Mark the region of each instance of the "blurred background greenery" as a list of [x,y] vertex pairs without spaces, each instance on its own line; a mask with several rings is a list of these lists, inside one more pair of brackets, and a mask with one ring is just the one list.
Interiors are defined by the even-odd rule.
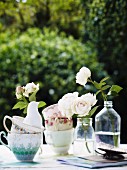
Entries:
[[[46,102],[48,105],[56,103],[65,93],[76,91],[82,94],[86,91],[82,87],[75,83],[75,75],[83,65],[90,68],[92,72],[92,78],[98,81],[102,78],[108,75],[111,77],[110,82],[112,84],[118,84],[124,88],[119,97],[114,99],[114,108],[120,115],[122,120],[121,129],[121,143],[127,143],[127,136],[125,130],[127,127],[126,105],[127,99],[127,78],[126,80],[127,64],[126,60],[127,50],[127,1],[121,0],[43,0],[1,0],[0,3],[0,93],[0,130],[4,130],[2,123],[4,115],[21,115],[22,113],[17,110],[12,110],[13,105],[16,103],[15,92],[16,85],[25,85],[29,82],[40,83],[40,89],[37,98]],[[87,91],[95,91],[89,84],[87,87]],[[101,100],[97,104],[103,104]]]

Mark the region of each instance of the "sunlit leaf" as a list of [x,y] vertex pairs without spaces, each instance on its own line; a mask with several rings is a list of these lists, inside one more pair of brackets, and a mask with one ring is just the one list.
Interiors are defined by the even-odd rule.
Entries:
[[27,112],[27,107],[26,107],[23,112],[25,115]]
[[93,107],[91,111],[90,111],[88,116],[91,117],[95,112],[99,106],[94,106],[96,107]]
[[39,103],[38,108],[40,108],[46,105],[46,103],[42,101],[40,102]]
[[17,103],[16,103],[12,109],[19,109],[17,108],[22,109],[26,107],[27,107],[28,104],[24,102],[19,102]]
[[36,101],[36,92],[35,92],[31,94],[29,98],[30,103],[32,101]]
[[102,88],[101,87],[100,84],[95,81],[93,82],[95,87],[98,89]]
[[109,93],[111,91],[112,92],[113,91],[117,93],[119,93],[123,88],[117,85],[111,85],[113,86],[109,89]]

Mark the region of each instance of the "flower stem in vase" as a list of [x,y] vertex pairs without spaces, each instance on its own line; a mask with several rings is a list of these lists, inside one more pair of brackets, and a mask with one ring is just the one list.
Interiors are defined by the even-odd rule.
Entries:
[[82,122],[82,126],[84,130],[85,143],[87,149],[90,154],[91,152],[88,146],[86,135],[89,125],[88,124],[84,125],[83,124]]
[[94,154],[94,140],[95,142],[94,134],[94,130],[92,126],[92,118],[78,118],[77,125],[75,129],[75,133],[74,148],[74,154],[77,155],[90,155]]

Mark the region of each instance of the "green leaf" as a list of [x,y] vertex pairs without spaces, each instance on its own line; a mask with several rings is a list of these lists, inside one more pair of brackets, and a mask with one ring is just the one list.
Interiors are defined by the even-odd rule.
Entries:
[[111,87],[110,85],[106,85],[102,87],[102,90],[105,90]]
[[93,82],[94,86],[98,89],[102,89],[101,88],[100,84],[95,81]]
[[101,83],[109,79],[109,77],[106,77],[104,78],[99,82]]
[[25,104],[20,106],[20,110],[26,108],[27,108],[28,104],[26,102]]
[[100,87],[104,86],[106,83],[105,82],[101,82],[99,83]]
[[102,90],[98,90],[96,93],[97,96],[101,91]]
[[39,103],[38,108],[40,108],[46,105],[46,103],[42,101],[40,102]]
[[22,102],[18,102],[17,105],[16,103],[12,109],[19,109],[17,108],[22,109],[26,107],[27,107],[28,103]]
[[91,117],[95,112],[99,106],[94,106],[96,107],[93,107],[91,111],[90,111],[88,116]]
[[113,92],[119,93],[123,88],[117,85],[112,85],[112,86],[109,91],[110,92],[115,91]]
[[23,112],[25,115],[27,112],[27,107],[26,107]]
[[109,91],[108,94],[108,96],[114,96],[112,97],[118,96],[118,93],[114,91]]
[[30,103],[32,101],[36,101],[36,93],[38,92],[35,92],[31,94],[29,98]]

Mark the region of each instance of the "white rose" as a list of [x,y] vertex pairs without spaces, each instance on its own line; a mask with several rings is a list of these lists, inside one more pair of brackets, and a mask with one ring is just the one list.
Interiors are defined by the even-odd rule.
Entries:
[[83,98],[85,98],[83,99],[89,102],[91,106],[94,106],[96,104],[97,100],[96,99],[96,95],[90,94],[92,93],[87,93],[87,94],[80,96]]
[[24,91],[23,87],[19,86],[17,86],[16,89],[16,98],[18,99],[22,98],[22,93],[23,95]]
[[23,87],[19,86],[17,86],[16,89],[16,93],[20,94],[24,92],[24,91]]
[[21,99],[22,97],[22,95],[16,92],[16,97],[17,99]]
[[89,77],[91,77],[91,71],[86,67],[82,67],[76,75],[76,83],[80,84],[81,85],[85,86],[85,84],[86,84]]
[[73,92],[75,93],[68,93],[63,96],[58,102],[58,108],[61,112],[62,115],[68,118],[71,118],[72,117],[74,113],[73,113],[71,108],[72,106],[72,104],[74,101],[78,96],[78,92]]
[[89,114],[89,112],[91,109],[91,105],[89,101],[85,100],[85,97],[84,99],[81,95],[81,97],[76,98],[72,105],[72,109],[73,113],[77,114],[81,116],[85,116]]
[[24,88],[25,92],[23,94],[24,96],[29,97],[29,94],[39,90],[39,84],[35,85],[32,81],[32,83],[28,83]]

